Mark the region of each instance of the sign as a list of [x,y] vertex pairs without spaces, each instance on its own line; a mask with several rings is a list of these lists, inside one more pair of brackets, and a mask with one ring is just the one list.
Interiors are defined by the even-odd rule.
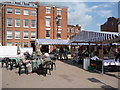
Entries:
[[16,57],[17,55],[17,46],[0,46],[0,57]]

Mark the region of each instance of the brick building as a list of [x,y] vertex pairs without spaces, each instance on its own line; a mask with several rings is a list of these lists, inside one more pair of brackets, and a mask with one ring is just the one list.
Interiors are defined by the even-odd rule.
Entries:
[[119,22],[119,18],[111,17],[110,16],[107,20],[107,22],[106,22],[102,25],[101,26],[101,31],[112,32],[120,32],[119,28],[117,27],[119,27],[119,23],[117,22]]
[[[39,12],[38,17],[38,38],[49,39],[67,39],[67,7],[58,6],[48,5],[44,5],[39,3],[38,6],[38,14]],[[51,45],[44,45],[47,46],[50,50],[51,51],[56,47],[54,47]],[[59,22],[57,21],[55,20],[59,20]]]
[[120,17],[118,20],[118,32],[120,32]]
[[77,25],[73,26],[75,25],[66,25],[68,26],[67,31],[68,31],[67,36],[68,41],[70,39],[80,32],[81,30],[81,26]]
[[[38,14],[39,12],[38,17],[38,38],[54,39],[67,39],[67,8],[65,7],[54,6],[50,5],[52,6],[48,5],[50,6],[46,5],[43,5],[39,4],[38,7]],[[59,19],[59,23],[57,24],[56,18],[57,19]]]
[[[2,22],[0,22],[0,44],[2,44]],[[2,4],[0,4],[0,21],[2,21]]]
[[21,2],[9,2],[5,3],[2,3],[2,45],[6,45],[10,46],[12,45],[14,46],[18,44],[22,47],[28,47],[32,46],[30,45],[30,41],[32,41],[36,39],[37,27],[37,15],[36,10],[37,12],[37,6],[31,3],[27,4],[29,3]]
[[[31,2],[27,3],[23,2],[3,2],[5,3],[1,3],[2,16],[1,14],[0,18],[2,22],[0,22],[0,28],[2,28],[0,34],[2,34],[0,38],[2,45],[16,45],[19,43],[20,46],[23,47],[31,47],[34,42],[36,38],[53,39],[67,39],[67,7],[58,6],[50,5],[44,5],[38,2]],[[56,21],[57,20],[59,21]]]

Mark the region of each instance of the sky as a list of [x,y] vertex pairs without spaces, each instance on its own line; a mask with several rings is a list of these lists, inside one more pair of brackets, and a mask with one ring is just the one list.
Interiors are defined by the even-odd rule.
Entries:
[[82,29],[83,30],[98,31],[100,31],[100,25],[104,24],[107,20],[107,18],[111,17],[115,17],[118,18],[118,2],[63,2],[65,3],[60,2],[58,3],[53,3],[56,4],[66,6],[68,7],[68,24],[73,25],[77,25],[75,24],[81,25]]
[[[51,0],[53,1],[51,3],[50,0],[48,1],[50,2],[44,2],[44,0],[42,0],[42,3],[45,3],[55,5],[65,6],[68,7],[68,24],[72,25],[76,25],[77,24],[81,26],[82,28],[82,30],[98,31],[100,31],[100,25],[104,24],[107,20],[108,17],[114,17],[118,18],[118,1],[116,0],[109,0],[111,1],[107,0],[108,1],[104,0],[95,1],[97,0],[92,1],[88,0],[89,1],[85,0],[80,1],[78,0],[74,0],[73,2],[70,0],[59,0],[59,2],[55,0]],[[36,1],[34,0],[28,0],[31,1]],[[6,0],[9,1],[11,0]],[[19,1],[21,0],[16,0]],[[38,1],[40,0],[35,0]]]

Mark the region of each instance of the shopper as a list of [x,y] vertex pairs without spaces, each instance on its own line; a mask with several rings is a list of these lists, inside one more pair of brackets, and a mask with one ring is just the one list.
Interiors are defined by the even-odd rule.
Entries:
[[65,51],[64,55],[65,53],[65,59],[68,60],[68,52],[69,54],[68,48],[65,48],[64,53]]
[[61,61],[63,58],[63,49],[62,46],[59,50],[60,58]]
[[118,61],[118,58],[120,63],[120,49],[117,51],[119,51],[116,56],[115,61]]

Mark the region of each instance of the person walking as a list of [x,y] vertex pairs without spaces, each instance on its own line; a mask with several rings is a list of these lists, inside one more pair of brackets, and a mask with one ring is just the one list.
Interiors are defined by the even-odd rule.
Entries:
[[68,54],[69,52],[67,48],[65,48],[65,59],[68,60]]
[[59,50],[60,58],[61,61],[63,58],[63,49],[62,46]]
[[115,59],[115,61],[118,61],[118,58],[120,63],[120,49],[119,49]]
[[59,51],[57,47],[54,52],[55,58],[57,61],[59,58]]

